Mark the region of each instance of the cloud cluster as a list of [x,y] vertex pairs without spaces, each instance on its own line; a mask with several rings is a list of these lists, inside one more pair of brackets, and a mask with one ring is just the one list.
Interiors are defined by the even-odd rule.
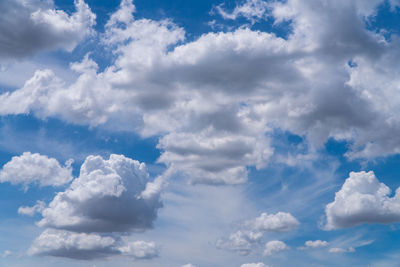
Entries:
[[25,152],[20,156],[14,156],[9,162],[4,165],[0,171],[0,182],[9,182],[12,184],[23,184],[27,190],[29,184],[37,184],[40,186],[60,186],[68,183],[73,179],[71,163],[74,161],[68,160],[63,168],[56,159],[35,153]]
[[18,59],[30,56],[40,51],[60,48],[71,52],[76,46],[80,42],[91,33],[96,17],[91,11],[87,4],[82,0],[74,0],[75,12],[70,15],[62,10],[55,9],[53,0],[48,1],[34,0],[30,1],[18,0],[5,0],[0,2],[0,10],[2,10],[2,15],[0,18],[0,61],[3,59]]
[[[133,130],[144,136],[160,136],[158,147],[163,151],[159,161],[167,165],[168,169],[187,176],[192,183],[231,184],[244,183],[247,179],[248,167],[265,168],[274,152],[269,134],[278,129],[303,136],[311,149],[318,149],[330,138],[349,141],[351,145],[347,157],[352,158],[366,158],[399,153],[400,142],[390,134],[400,128],[395,112],[400,102],[394,97],[388,104],[384,98],[396,89],[397,79],[396,69],[398,40],[387,41],[382,34],[368,31],[365,24],[382,1],[309,1],[293,0],[270,3],[267,13],[278,24],[284,21],[291,22],[291,31],[286,40],[273,34],[242,27],[229,32],[207,33],[190,42],[185,42],[185,31],[169,20],[156,21],[145,19],[136,20],[133,15],[135,8],[131,1],[124,0],[106,25],[101,44],[116,54],[116,60],[102,72],[98,72],[97,64],[87,56],[81,62],[72,64],[70,68],[78,73],[78,80],[65,83],[50,70],[39,70],[21,89],[0,95],[0,115],[31,113],[40,118],[57,117],[71,123],[95,125],[105,124],[115,130],[126,129]],[[259,1],[245,3],[250,13],[258,10]],[[379,81],[392,81],[383,84]]]
[[268,267],[268,265],[266,265],[263,263],[248,263],[246,264],[242,264],[241,267]]
[[216,244],[217,248],[231,250],[236,252],[242,255],[248,255],[257,246],[263,244],[263,233],[270,232],[288,232],[293,230],[298,227],[299,223],[298,220],[289,213],[279,212],[275,214],[271,214],[263,213],[258,217],[247,221],[243,224],[241,229],[231,234],[228,238],[224,239],[219,239]]
[[334,201],[328,204],[325,209],[326,217],[326,222],[325,229],[330,230],[334,229],[351,227],[357,225],[367,223],[380,223],[387,224],[400,221],[400,197],[399,189],[397,189],[394,196],[390,198],[391,190],[384,184],[379,182],[372,170],[368,172],[362,171],[360,172],[351,172],[340,190],[336,192]]
[[140,232],[152,227],[157,215],[157,211],[161,206],[159,191],[154,190],[142,196],[150,182],[145,164],[113,153],[107,161],[99,156],[88,156],[82,165],[79,177],[75,178],[66,190],[58,193],[48,205],[43,208],[43,203],[39,202],[33,207],[20,207],[19,213],[29,215],[39,211],[43,217],[36,225],[47,228],[34,242],[30,250],[30,254],[45,255],[74,258],[83,258],[90,259],[99,256],[106,256],[116,254],[131,256],[135,258],[151,258],[158,255],[158,247],[152,242],[137,241],[132,243],[124,242],[123,236],[132,231]]
[[223,8],[223,4],[219,5],[215,7],[215,11],[225,19],[235,20],[240,17],[244,17],[249,20],[253,23],[258,20],[265,18],[267,14],[268,8],[271,5],[267,1],[261,0],[247,0],[242,4],[235,7],[234,10],[230,13]]

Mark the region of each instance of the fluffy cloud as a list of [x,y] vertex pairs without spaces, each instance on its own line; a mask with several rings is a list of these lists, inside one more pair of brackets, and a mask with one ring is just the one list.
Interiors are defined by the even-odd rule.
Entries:
[[33,255],[47,255],[80,259],[90,259],[115,255],[129,256],[138,259],[147,259],[156,257],[159,253],[159,247],[153,242],[138,241],[132,242],[125,242],[123,237],[133,231],[143,231],[152,227],[157,215],[157,210],[161,207],[159,187],[150,182],[145,164],[113,153],[107,161],[99,156],[88,156],[82,165],[79,177],[75,178],[66,190],[58,193],[51,202],[47,205],[39,201],[34,207],[19,207],[19,213],[32,216],[36,212],[40,212],[43,218],[36,225],[47,228],[34,242],[28,252]]
[[39,226],[83,232],[110,232],[136,230],[144,230],[152,227],[152,224],[156,217],[157,211],[161,205],[158,194],[149,195],[146,199],[140,195],[145,190],[149,178],[145,164],[125,157],[121,155],[116,155],[112,154],[108,160],[105,160],[99,156],[88,156],[81,167],[80,174],[64,192],[59,192],[42,212],[43,219],[37,223]]
[[153,258],[158,256],[158,249],[153,242],[138,241],[128,244],[123,243],[121,240],[118,240],[111,236],[104,236],[97,234],[76,233],[60,230],[46,229],[38,238],[37,237],[27,253],[33,255],[64,257],[76,259],[84,259],[86,260],[122,254],[123,255],[131,256],[136,259]]
[[[275,34],[257,31],[244,27],[229,32],[207,33],[190,42],[185,42],[185,31],[169,20],[155,21],[144,19],[136,20],[131,13],[136,9],[130,1],[124,0],[108,22],[100,43],[115,52],[116,60],[102,72],[98,72],[97,64],[87,56],[81,62],[72,64],[71,68],[79,74],[78,80],[68,84],[57,78],[51,70],[39,70],[21,89],[0,95],[0,115],[31,113],[40,118],[57,117],[69,122],[94,126],[104,124],[115,130],[127,129],[133,130],[144,136],[160,136],[158,147],[163,151],[159,161],[166,164],[169,171],[184,174],[192,183],[236,184],[246,182],[248,167],[265,168],[274,152],[269,135],[276,129],[290,132],[304,137],[311,150],[319,149],[329,138],[350,141],[348,158],[365,158],[399,153],[400,143],[390,135],[400,128],[396,113],[399,101],[393,97],[388,106],[382,97],[395,91],[397,82],[387,83],[383,87],[379,81],[397,80],[396,64],[398,57],[398,41],[387,42],[382,34],[366,30],[365,24],[382,1],[310,1],[292,0],[269,3],[266,12],[277,22],[290,21],[291,31],[286,39],[279,38]],[[249,1],[237,8],[237,14],[243,15],[258,9],[258,5],[264,5],[263,1]],[[367,75],[374,83],[361,79]]]
[[2,15],[0,19],[0,59],[21,58],[32,55],[38,51],[61,48],[70,51],[90,33],[96,17],[91,11],[87,4],[82,0],[75,0],[74,2],[76,11],[70,15],[63,11],[55,9],[53,1],[44,1],[36,0],[30,1],[16,0],[6,0],[0,2],[0,10],[2,10]]
[[275,214],[262,213],[259,217],[252,220],[246,222],[246,224],[255,230],[267,232],[288,232],[296,228],[299,224],[298,220],[289,213],[283,212],[279,212]]
[[23,206],[18,208],[18,213],[22,215],[32,216],[36,213],[39,213],[43,211],[46,205],[45,202],[41,201],[37,201],[37,202],[34,206],[30,207],[27,207]]
[[266,256],[270,256],[275,254],[289,249],[289,248],[284,242],[277,240],[273,240],[275,241],[269,241],[265,246],[264,255]]
[[27,189],[29,184],[33,184],[37,183],[41,186],[60,186],[70,182],[73,179],[72,174],[72,167],[71,169],[72,160],[66,161],[65,167],[61,166],[57,160],[37,153],[24,152],[21,156],[12,157],[11,161],[10,161],[4,165],[0,172],[0,182],[9,182],[12,184],[23,184]]
[[328,246],[330,244],[326,241],[318,240],[313,241],[309,240],[305,242],[305,247],[312,248],[319,248]]
[[262,244],[263,232],[288,232],[298,227],[299,223],[298,220],[289,213],[279,212],[275,214],[271,214],[263,213],[258,217],[251,220],[246,221],[241,227],[242,229],[235,232],[230,235],[229,238],[219,239],[216,244],[217,248],[225,249],[234,251],[242,255],[248,255],[253,250],[255,246]]
[[327,221],[325,227],[328,230],[340,228],[351,227],[359,224],[368,223],[381,223],[386,224],[400,221],[400,194],[398,189],[393,197],[390,197],[391,191],[385,184],[380,183],[372,171],[368,172],[363,171],[359,172],[351,172],[349,178],[347,178],[341,189],[335,195],[335,200],[327,205],[325,210]]
[[241,255],[247,255],[252,251],[254,243],[259,243],[261,242],[262,234],[261,232],[243,231],[238,231],[236,232],[231,234],[228,239],[222,239],[218,240],[216,246],[221,249],[225,249],[232,250],[240,254]]
[[189,263],[189,264],[182,265],[181,267],[197,267],[194,265]]

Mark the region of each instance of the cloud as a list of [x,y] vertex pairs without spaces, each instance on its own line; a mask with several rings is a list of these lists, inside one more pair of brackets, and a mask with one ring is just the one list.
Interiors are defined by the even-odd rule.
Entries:
[[34,206],[30,207],[27,207],[23,206],[18,208],[18,214],[29,216],[33,216],[35,213],[39,213],[43,211],[46,205],[46,203],[42,201],[37,201],[37,202]]
[[268,267],[268,265],[266,265],[263,263],[248,263],[246,264],[242,264],[241,267]]
[[160,199],[160,188],[147,189],[151,185],[145,164],[121,155],[111,154],[108,160],[98,156],[88,156],[81,167],[79,177],[75,178],[65,191],[57,193],[53,200],[47,205],[40,201],[33,207],[20,207],[18,213],[31,216],[36,212],[41,213],[42,219],[37,222],[38,226],[47,228],[34,242],[28,252],[32,255],[45,255],[78,259],[91,259],[116,255],[128,256],[137,259],[150,259],[158,256],[159,248],[155,243],[142,241],[127,242],[123,239],[132,232],[141,232],[153,227],[153,223],[157,216],[157,211],[162,205]]
[[267,16],[267,12],[270,5],[267,1],[261,0],[247,0],[241,5],[237,5],[231,13],[230,13],[223,9],[223,4],[219,5],[214,8],[216,12],[220,15],[225,19],[235,20],[240,17],[243,17],[249,20],[253,23],[258,20],[263,19]]
[[[387,42],[382,34],[366,30],[365,24],[382,1],[344,1],[326,2],[317,0],[307,1],[293,0],[270,3],[267,13],[278,23],[285,21],[290,22],[291,30],[286,40],[271,33],[252,30],[247,27],[240,27],[229,32],[206,33],[192,41],[185,41],[185,31],[170,20],[135,19],[132,13],[136,10],[131,1],[125,0],[107,22],[105,32],[101,37],[101,44],[116,55],[116,60],[102,72],[88,55],[79,62],[71,64],[71,69],[78,73],[78,78],[70,83],[64,82],[50,70],[40,70],[20,89],[0,95],[0,114],[33,114],[39,118],[56,117],[71,123],[94,126],[103,125],[114,130],[133,130],[143,136],[159,136],[160,163],[164,163],[169,170],[187,177],[191,183],[224,184],[237,184],[246,182],[249,168],[263,169],[268,165],[274,153],[270,136],[277,129],[301,136],[312,151],[319,150],[328,139],[345,140],[351,144],[346,156],[352,159],[394,154],[400,152],[400,143],[392,135],[400,126],[394,114],[400,102],[394,97],[387,106],[382,97],[395,93],[397,81],[383,86],[376,81],[398,80],[394,66],[398,58],[398,42]],[[366,73],[375,83],[362,81]],[[357,66],[349,66],[349,60],[356,62]]]
[[283,212],[279,212],[275,214],[262,213],[259,217],[252,220],[246,222],[246,225],[250,226],[252,229],[265,232],[288,232],[298,227],[299,223],[298,220],[289,213]]
[[62,230],[47,229],[34,241],[28,252],[29,255],[52,256],[88,260],[105,257],[112,255],[121,255],[130,256],[136,259],[153,258],[158,256],[158,249],[154,243],[152,242],[137,241],[129,244],[127,244],[111,236],[104,236],[97,234],[76,233]]
[[240,230],[236,232],[231,234],[228,239],[222,239],[218,240],[216,244],[217,248],[221,249],[225,249],[234,251],[240,254],[241,255],[247,255],[252,251],[253,247],[253,245],[257,243],[261,243],[262,234],[261,232],[243,231]]
[[267,256],[271,256],[275,254],[289,249],[289,248],[284,242],[277,240],[273,240],[275,241],[269,241],[265,246],[264,255]]
[[236,252],[242,255],[247,255],[251,253],[255,246],[262,244],[263,233],[268,232],[288,232],[293,230],[298,227],[299,223],[297,219],[293,217],[290,213],[280,212],[275,214],[271,214],[263,213],[258,217],[247,221],[241,225],[241,229],[233,233],[227,238],[219,239],[216,244],[217,248],[231,250]]
[[351,227],[357,225],[367,223],[371,224],[376,223],[388,224],[400,221],[400,211],[399,206],[400,200],[398,189],[393,197],[390,197],[391,191],[385,184],[379,182],[373,171],[366,172],[362,171],[360,172],[351,172],[340,190],[336,192],[334,201],[328,204],[325,209],[326,217],[326,222],[325,229],[330,230],[334,229]]
[[48,1],[32,0],[34,1],[12,0],[6,0],[0,2],[0,10],[2,10],[2,15],[0,19],[0,60],[5,59],[20,59],[34,54],[43,50],[64,49],[71,52],[76,46],[80,42],[91,33],[96,17],[91,11],[87,4],[82,0],[74,0],[75,12],[70,15],[63,11],[55,8],[52,0]]
[[351,253],[355,252],[355,249],[352,247],[351,247],[347,249],[341,248],[335,248],[337,247],[329,249],[329,253]]
[[0,258],[6,258],[10,256],[11,254],[12,256],[12,252],[9,250],[5,250],[1,253],[0,254]]
[[23,184],[27,190],[29,184],[37,184],[40,186],[60,186],[70,182],[73,179],[72,174],[72,169],[71,165],[73,161],[69,160],[65,163],[65,167],[61,166],[57,160],[37,153],[25,152],[20,156],[12,157],[11,161],[10,161],[4,165],[0,172],[0,182],[9,182],[12,184]]
[[194,265],[189,263],[189,264],[182,265],[181,267],[197,267]]
[[297,249],[301,250],[305,250],[310,248],[313,249],[326,247],[330,244],[326,241],[318,240],[311,241],[313,240],[309,240],[305,242],[304,246],[298,247]]
[[149,179],[145,164],[125,157],[121,155],[112,154],[108,160],[105,160],[99,156],[88,156],[83,164],[82,163],[80,174],[65,191],[57,194],[54,198],[42,212],[43,219],[38,222],[38,226],[81,232],[120,232],[134,230],[138,231],[151,228],[156,217],[157,211],[161,206],[159,198],[159,194],[148,195],[146,199],[140,195],[145,189]]

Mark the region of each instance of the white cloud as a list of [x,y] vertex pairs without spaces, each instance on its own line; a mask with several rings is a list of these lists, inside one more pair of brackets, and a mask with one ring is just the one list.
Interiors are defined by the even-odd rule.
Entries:
[[268,267],[268,265],[266,265],[263,263],[248,263],[246,264],[242,264],[241,267]]
[[189,263],[189,264],[182,265],[181,267],[197,267],[194,265]]
[[41,201],[37,201],[37,202],[34,206],[30,207],[22,206],[18,208],[18,214],[30,216],[32,216],[36,213],[39,213],[43,211],[46,205],[45,202]]
[[325,227],[328,230],[340,228],[351,227],[359,224],[368,223],[381,223],[386,224],[400,221],[400,200],[398,189],[393,197],[390,197],[391,191],[385,184],[379,182],[372,171],[368,172],[362,171],[360,172],[351,172],[349,178],[347,178],[341,189],[335,195],[335,200],[327,205],[325,209],[326,217],[327,221]]
[[341,248],[335,248],[337,247],[329,249],[329,253],[351,253],[355,252],[355,249],[352,247],[351,247],[347,249]]
[[318,240],[311,241],[313,240],[309,240],[305,242],[305,247],[312,248],[319,248],[328,246],[330,244],[326,241]]
[[20,156],[12,157],[11,161],[10,161],[4,165],[0,172],[0,182],[9,182],[12,184],[23,184],[28,189],[28,185],[36,183],[41,186],[60,186],[70,182],[73,179],[72,174],[72,160],[69,160],[65,163],[65,167],[61,166],[57,160],[37,153],[25,152]]
[[224,19],[228,19],[235,20],[240,17],[244,17],[249,20],[253,23],[258,20],[263,19],[267,16],[268,7],[272,6],[266,1],[262,0],[247,0],[241,5],[236,6],[232,12],[230,13],[223,9],[223,5],[219,5],[215,7],[216,12],[220,14]]
[[[398,57],[397,41],[386,42],[381,34],[365,30],[365,22],[381,1],[357,1],[351,4],[347,1],[326,2],[317,0],[307,1],[294,0],[271,3],[268,12],[277,22],[290,20],[292,30],[286,39],[278,38],[275,34],[251,30],[245,27],[229,32],[207,33],[193,41],[185,42],[185,31],[169,20],[155,21],[145,19],[135,20],[132,14],[135,8],[130,1],[125,0],[108,21],[101,43],[116,53],[116,61],[102,72],[98,72],[97,64],[87,56],[79,63],[73,63],[70,67],[80,75],[75,82],[68,84],[59,79],[49,70],[40,70],[20,89],[0,95],[0,115],[31,113],[40,118],[57,117],[69,122],[94,126],[103,124],[115,130],[134,130],[143,136],[160,136],[159,148],[163,151],[159,161],[166,164],[169,170],[188,176],[192,183],[227,184],[246,182],[248,168],[254,166],[260,169],[267,166],[274,152],[269,136],[275,128],[303,136],[311,150],[319,149],[329,138],[349,141],[351,145],[348,157],[355,158],[394,154],[400,152],[400,144],[390,135],[400,127],[395,115],[399,100],[392,97],[390,105],[383,105],[382,98],[367,97],[376,94],[370,85],[378,86],[382,97],[396,90],[396,83],[384,85],[362,82],[363,73],[370,73],[371,80],[392,80],[397,74],[393,67]],[[348,68],[348,60],[357,61],[358,67]],[[383,68],[384,72],[376,71]]]
[[236,232],[231,234],[228,239],[222,239],[218,240],[216,244],[217,248],[224,249],[232,250],[235,251],[241,255],[245,255],[249,254],[252,250],[254,244],[259,243],[261,242],[262,234],[261,232],[243,231],[240,230]]
[[72,51],[76,46],[80,42],[91,33],[96,17],[91,11],[87,4],[82,0],[74,0],[75,12],[70,15],[62,10],[55,9],[53,1],[46,1],[34,0],[30,1],[16,0],[6,0],[0,2],[0,10],[2,10],[2,15],[0,19],[0,41],[1,45],[0,54],[0,59],[6,59],[21,58],[32,55],[42,50],[58,49],[59,48]]
[[218,240],[216,244],[217,248],[231,250],[236,252],[242,255],[247,255],[252,252],[255,246],[262,244],[263,233],[268,232],[288,232],[293,230],[298,227],[299,223],[297,219],[293,217],[290,213],[279,212],[275,214],[271,214],[263,213],[258,217],[251,220],[246,221],[241,227],[242,229],[230,234],[229,238],[223,238]]
[[58,193],[42,212],[43,219],[38,222],[39,226],[83,232],[115,232],[133,230],[143,230],[151,228],[156,217],[157,211],[161,206],[158,191],[145,198],[140,195],[145,189],[149,179],[145,164],[125,157],[121,155],[116,155],[112,154],[108,160],[105,160],[99,156],[89,156],[82,165],[79,177],[75,179],[67,189],[63,192]]
[[119,255],[130,256],[136,259],[146,259],[153,258],[158,256],[158,249],[153,242],[138,241],[131,243],[125,243],[119,239],[117,239],[112,236],[103,236],[99,234],[76,233],[62,230],[47,229],[34,241],[28,252],[29,255],[51,256],[60,257],[66,257],[76,259],[93,259],[103,257],[107,257],[111,255]]
[[283,212],[279,212],[275,214],[262,213],[259,217],[252,220],[246,222],[247,225],[251,227],[255,230],[267,232],[288,232],[298,227],[299,223],[298,220],[289,213]]
[[265,246],[264,255],[267,256],[271,256],[275,254],[289,249],[289,248],[284,242],[277,240],[273,240],[275,241],[269,241]]

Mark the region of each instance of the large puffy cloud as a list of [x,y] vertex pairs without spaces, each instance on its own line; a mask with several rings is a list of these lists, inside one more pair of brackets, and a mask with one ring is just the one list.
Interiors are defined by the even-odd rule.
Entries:
[[[38,117],[58,117],[72,123],[95,125],[106,124],[115,129],[131,129],[144,136],[160,136],[159,148],[163,151],[159,161],[166,164],[169,170],[188,176],[193,183],[232,184],[246,182],[248,166],[265,167],[273,154],[269,135],[276,128],[303,136],[312,149],[319,148],[330,138],[351,142],[348,157],[355,158],[394,154],[400,152],[400,142],[390,134],[396,132],[400,125],[396,118],[397,99],[392,97],[390,106],[382,105],[381,98],[372,97],[375,87],[359,78],[368,73],[372,81],[377,74],[380,80],[391,80],[396,77],[397,41],[386,41],[382,35],[366,29],[365,22],[373,15],[381,1],[307,1],[293,0],[271,3],[267,13],[275,19],[277,25],[283,21],[290,21],[292,30],[286,39],[278,38],[275,34],[240,28],[230,32],[208,33],[191,42],[185,42],[185,32],[169,20],[155,21],[144,19],[136,20],[131,13],[136,9],[130,1],[124,0],[116,13],[111,16],[102,39],[102,44],[110,48],[116,55],[116,60],[102,72],[98,72],[97,64],[88,57],[70,67],[81,75],[74,83],[65,84],[49,70],[41,70],[19,90],[0,95],[0,115],[32,113]],[[386,94],[396,89],[396,83],[383,86],[376,82],[376,87]],[[347,64],[351,60],[357,64]]]
[[87,4],[82,0],[75,0],[74,2],[76,11],[70,15],[61,10],[55,9],[53,1],[46,1],[36,0],[30,1],[16,0],[6,0],[0,2],[0,9],[2,12],[0,19],[0,59],[21,58],[32,55],[38,51],[61,48],[70,51],[90,33],[96,17],[91,11]]
[[105,160],[99,156],[89,156],[82,165],[79,177],[75,179],[67,189],[63,192],[58,193],[45,209],[42,212],[43,219],[37,223],[39,226],[83,232],[109,232],[134,230],[139,231],[152,227],[152,224],[156,217],[157,211],[161,204],[157,193],[151,194],[146,197],[142,197],[141,193],[145,191],[149,178],[145,164],[125,157],[121,155],[116,155],[112,154],[108,160]]
[[142,241],[128,242],[125,237],[132,232],[141,232],[152,227],[158,210],[161,206],[160,197],[160,187],[149,180],[145,164],[121,155],[112,154],[108,160],[98,156],[88,156],[82,165],[79,177],[75,178],[65,191],[57,193],[53,200],[47,205],[40,201],[33,207],[20,207],[19,213],[32,216],[36,212],[40,212],[43,218],[36,225],[47,228],[33,243],[29,251],[32,255],[46,255],[82,259],[90,259],[115,255],[129,256],[138,259],[148,259],[158,256],[159,248],[155,243]]
[[37,183],[41,186],[59,186],[68,183],[73,179],[72,174],[71,160],[67,161],[65,167],[61,166],[57,160],[37,153],[24,152],[21,156],[12,157],[11,161],[10,161],[3,166],[0,172],[0,182],[9,182],[12,184],[23,184],[27,189],[29,184],[33,184]]
[[381,223],[386,224],[400,221],[400,194],[398,189],[393,197],[390,197],[391,191],[385,184],[379,182],[375,175],[372,171],[368,172],[362,171],[360,172],[351,172],[340,190],[336,192],[334,201],[328,204],[325,209],[326,217],[326,223],[325,228],[328,230],[350,227],[360,224],[367,223]]

